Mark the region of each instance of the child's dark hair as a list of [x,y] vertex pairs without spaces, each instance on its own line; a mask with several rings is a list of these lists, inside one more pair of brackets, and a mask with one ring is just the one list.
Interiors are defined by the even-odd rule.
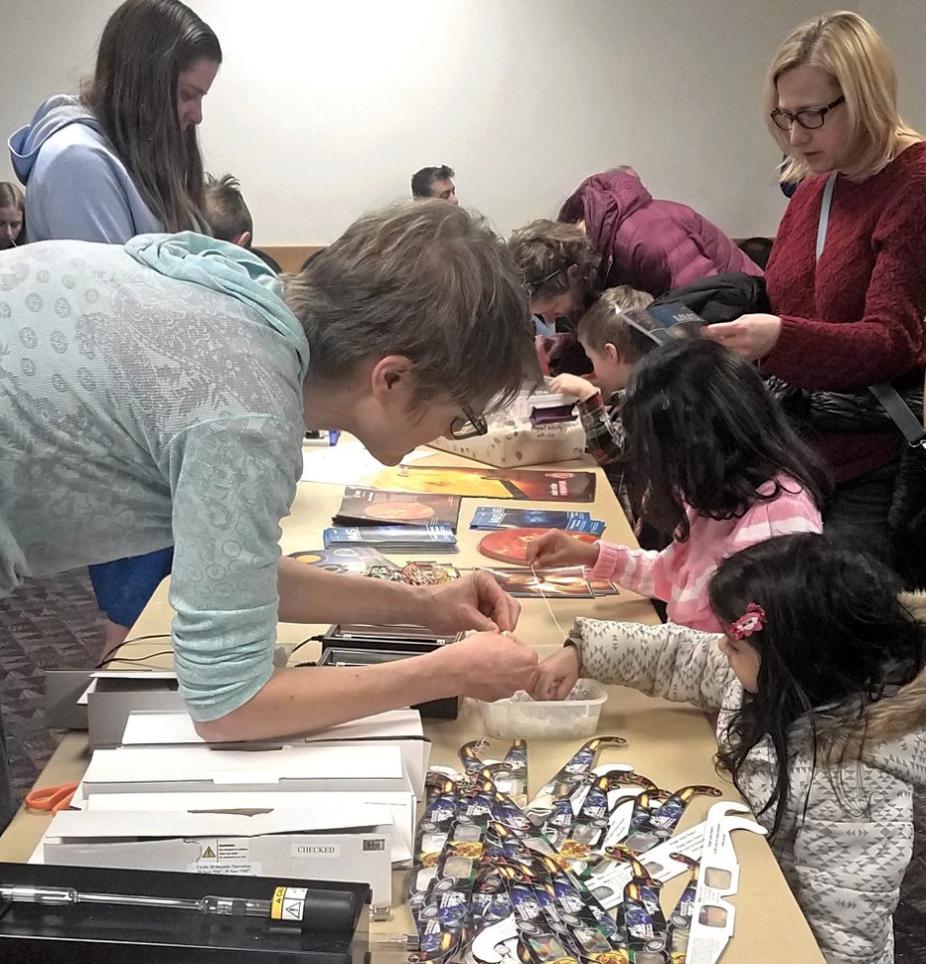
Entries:
[[[737,783],[751,749],[769,739],[779,762],[789,760],[789,730],[800,717],[808,724],[814,741],[814,766],[820,747],[824,763],[844,763],[850,747],[856,759],[862,754],[869,708],[883,697],[886,688],[910,683],[922,669],[926,630],[898,599],[899,583],[894,573],[880,562],[826,535],[804,533],[777,537],[748,548],[723,561],[712,578],[708,592],[713,611],[723,625],[730,625],[754,602],[765,611],[764,627],[747,638],[761,656],[756,693],[744,693],[742,705],[735,710],[726,732],[726,749],[719,750],[718,761]],[[790,795],[789,767],[780,763],[771,794],[759,813],[775,808],[773,833],[779,829]]]
[[[794,432],[777,403],[772,399],[753,365],[720,345],[699,336],[668,342],[645,356],[631,372],[621,413],[626,433],[626,457],[630,495],[635,508],[652,525],[684,542],[690,534],[686,506],[693,508],[699,515],[719,520],[741,517],[757,501],[774,502],[786,486],[798,483],[820,506],[828,473],[820,459]],[[758,487],[771,482],[766,494],[757,494]],[[795,482],[775,480],[778,475],[790,476]]]
[[646,307],[653,302],[653,296],[646,292],[624,285],[605,290],[578,322],[577,333],[590,348],[601,353],[607,344],[613,344],[625,361],[634,363],[656,347],[656,343],[644,333],[628,324],[622,313],[625,309]]
[[204,199],[204,210],[214,236],[218,239],[233,242],[246,233],[250,236],[246,247],[250,247],[253,224],[252,216],[241,192],[239,181],[230,174],[224,174],[219,180],[207,174]]

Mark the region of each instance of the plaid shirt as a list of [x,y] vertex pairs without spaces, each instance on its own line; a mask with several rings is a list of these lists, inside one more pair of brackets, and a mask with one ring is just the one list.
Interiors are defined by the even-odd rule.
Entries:
[[599,390],[591,398],[577,403],[577,409],[587,440],[587,451],[603,469],[631,524],[635,521],[630,505],[629,494],[625,480],[622,459],[625,441],[625,434],[619,411],[623,398],[623,391],[616,392],[609,398],[610,406],[606,406]]
[[610,397],[611,408],[605,406],[600,390],[585,401],[578,401],[577,408],[587,440],[587,450],[602,467],[611,466],[621,458],[624,449],[625,435],[619,409],[624,394],[621,390]]

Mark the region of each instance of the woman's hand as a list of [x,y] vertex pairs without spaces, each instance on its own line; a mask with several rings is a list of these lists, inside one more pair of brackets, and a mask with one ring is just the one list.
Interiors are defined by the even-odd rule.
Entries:
[[525,552],[527,564],[541,570],[546,569],[579,565],[593,567],[598,560],[598,545],[580,541],[559,530],[550,530],[528,543]]
[[701,330],[703,336],[721,344],[749,360],[758,360],[770,354],[779,340],[781,329],[781,319],[775,315],[757,313],[744,315],[732,322],[705,325]]
[[421,618],[422,623],[433,631],[440,633],[452,633],[471,629],[490,632],[505,632],[515,630],[521,610],[519,602],[502,590],[497,581],[487,573],[478,571],[473,574],[436,589],[426,590],[425,610]]
[[454,692],[489,702],[510,697],[516,692],[522,690],[529,692],[536,688],[537,656],[532,649],[517,642],[512,636],[481,632],[445,646],[426,657],[434,657],[440,664],[441,677],[452,681]]
[[576,684],[579,673],[579,661],[577,649],[569,644],[549,657],[539,666],[531,693],[535,700],[564,700]]

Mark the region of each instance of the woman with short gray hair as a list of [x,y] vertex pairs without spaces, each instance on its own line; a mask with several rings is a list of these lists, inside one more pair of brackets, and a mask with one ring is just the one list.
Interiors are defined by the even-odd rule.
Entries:
[[[437,591],[328,573],[279,557],[280,520],[288,513],[302,469],[301,441],[305,427],[349,430],[383,461],[394,464],[413,448],[439,436],[483,433],[485,407],[513,396],[532,355],[527,298],[505,248],[479,217],[437,200],[404,205],[362,218],[284,286],[257,258],[237,246],[192,234],[139,236],[123,246],[68,241],[39,243],[0,254],[0,314],[7,334],[0,369],[0,598],[25,579],[174,545],[173,641],[180,688],[199,732],[209,740],[255,739],[318,728],[387,709],[460,693],[495,699],[531,686],[537,657],[500,633],[514,629],[520,607],[483,573]],[[273,669],[277,619],[289,622],[419,623],[438,631],[481,630],[467,641],[421,657],[363,669]],[[11,795],[0,787],[8,814]]]

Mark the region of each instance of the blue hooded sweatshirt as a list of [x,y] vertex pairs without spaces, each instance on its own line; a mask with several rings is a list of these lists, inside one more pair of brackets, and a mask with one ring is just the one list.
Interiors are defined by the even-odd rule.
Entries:
[[29,189],[25,231],[29,241],[58,240],[79,240],[108,243],[124,243],[138,234],[163,232],[164,226],[148,208],[125,166],[116,154],[93,113],[76,96],[60,94],[50,97],[39,107],[30,123],[16,131],[8,141],[12,165],[20,181]]

